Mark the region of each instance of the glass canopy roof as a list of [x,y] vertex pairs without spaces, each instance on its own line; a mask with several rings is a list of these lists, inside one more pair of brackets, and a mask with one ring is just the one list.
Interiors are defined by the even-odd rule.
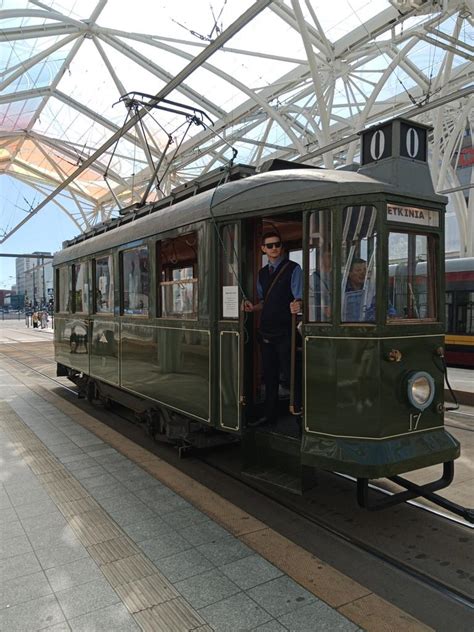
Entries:
[[[440,0],[293,0],[160,0],[155,2],[115,0],[0,0],[0,174],[27,184],[39,193],[35,200],[19,200],[17,193],[2,195],[1,227],[4,241],[50,202],[72,217],[80,230],[87,230],[131,204],[161,198],[177,186],[201,174],[233,161],[257,165],[276,157],[332,167],[358,159],[357,132],[364,127],[395,115],[412,116],[435,127],[431,139],[434,179],[438,190],[457,188],[455,162],[466,133],[472,130],[473,32],[472,1]],[[458,195],[466,227],[469,222],[467,197]]]

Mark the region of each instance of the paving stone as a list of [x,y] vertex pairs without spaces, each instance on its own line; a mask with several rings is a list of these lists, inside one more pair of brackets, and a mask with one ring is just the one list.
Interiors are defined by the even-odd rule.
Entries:
[[355,632],[359,630],[358,626],[351,622],[327,605],[320,601],[318,601],[278,618],[277,620],[293,632],[306,632],[309,630],[316,629],[320,632]]
[[38,572],[30,575],[0,581],[0,609],[13,606],[26,601],[50,594],[52,593],[51,587],[44,573]]
[[57,525],[55,526],[50,526],[46,529],[42,527],[32,529],[28,532],[28,536],[34,549],[39,548],[43,548],[56,545],[59,546],[73,544],[78,541],[72,529],[66,525]]
[[113,590],[105,579],[101,576],[99,579],[62,591],[56,592],[56,596],[66,617],[68,620],[82,615],[120,602],[120,598],[117,593]]
[[205,572],[175,583],[176,590],[196,609],[202,608],[240,592],[239,588],[217,569],[213,569]]
[[89,554],[100,566],[121,559],[135,555],[140,553],[140,548],[127,537],[120,537],[114,539],[108,540],[88,547]]
[[154,560],[155,565],[171,583],[174,583],[213,568],[212,563],[195,549],[190,549],[180,553],[159,559]]
[[94,488],[88,491],[90,496],[91,496],[99,502],[102,500],[109,499],[115,497],[120,497],[129,492],[121,483],[117,482],[112,484]]
[[109,509],[108,512],[110,516],[121,528],[125,528],[125,526],[135,523],[138,517],[142,520],[148,520],[157,516],[150,508],[144,507],[142,508],[131,506],[126,507],[119,507],[115,509]]
[[2,508],[0,508],[0,531],[4,525],[11,522],[18,521],[18,516],[13,506],[9,505]]
[[163,521],[165,522],[175,529],[181,529],[192,525],[201,523],[209,520],[208,516],[194,507],[186,507],[186,508],[171,512],[163,515]]
[[242,589],[246,590],[282,575],[281,571],[258,555],[252,555],[232,563],[220,567],[221,571]]
[[71,474],[80,482],[84,480],[104,474],[108,474],[104,468],[97,464],[71,470]]
[[276,618],[282,615],[312,603],[315,599],[315,597],[290,578],[286,576],[283,576],[259,585],[247,591],[247,594],[263,608]]
[[35,549],[36,555],[43,569],[48,569],[64,565],[89,556],[87,550],[79,541],[76,541],[67,545],[57,546],[58,545]]
[[64,623],[60,623],[53,626],[47,627],[42,629],[42,632],[71,632],[71,629],[67,622],[62,622]]
[[50,513],[56,509],[56,505],[49,497],[44,500],[21,505],[16,507],[15,510],[21,520]]
[[17,519],[0,524],[0,542],[6,540],[20,536],[25,534],[21,522]]
[[116,604],[70,620],[69,622],[72,632],[139,632],[140,629],[123,604]]
[[95,447],[104,445],[104,442],[96,436],[91,433],[89,435],[69,434],[69,439],[73,441],[76,445],[82,448],[89,447]]
[[12,505],[16,508],[23,505],[50,501],[50,498],[44,489],[40,487],[30,488],[25,487],[23,488],[16,488],[12,491],[8,490],[8,494]]
[[153,561],[179,553],[188,549],[192,548],[192,545],[179,535],[176,533],[170,532],[172,533],[166,533],[154,538],[137,543],[144,553]]
[[212,542],[230,535],[228,531],[216,523],[210,520],[208,521],[186,527],[185,529],[179,529],[178,533],[194,546],[198,546],[203,544]]
[[56,508],[50,512],[41,514],[37,516],[22,519],[21,523],[27,534],[40,528],[47,529],[51,527],[65,527],[67,524],[63,515]]
[[71,518],[71,517],[95,510],[100,509],[100,505],[92,498],[90,496],[86,496],[86,497],[76,500],[58,504],[58,508],[63,515],[67,518]]
[[42,570],[37,559],[33,552],[28,552],[20,555],[16,555],[0,561],[0,576],[3,581],[26,575],[29,575]]
[[161,574],[156,574],[115,587],[116,591],[131,613],[135,613],[180,596],[174,588]]
[[135,493],[135,495],[146,503],[158,501],[158,502],[162,501],[166,499],[175,499],[180,497],[176,493],[171,490],[166,486],[160,483],[156,482],[153,486],[138,490]]
[[100,569],[97,565],[91,558],[87,557],[82,559],[76,560],[67,564],[45,570],[46,575],[52,587],[55,592],[66,590],[76,586],[96,580],[101,579],[102,575]]
[[102,542],[119,537],[121,533],[120,529],[101,510],[84,513],[69,519],[69,523],[76,534],[78,539],[86,546],[90,546]]
[[161,517],[166,514],[181,509],[193,506],[183,498],[177,495],[171,495],[163,493],[159,499],[151,499],[146,501],[148,506]]
[[184,600],[177,598],[149,609],[139,612],[134,615],[136,620],[140,625],[144,632],[184,632],[194,630],[199,626],[205,622]]
[[117,454],[117,452],[114,448],[108,447],[104,442],[103,447],[97,446],[84,447],[84,452],[93,457],[98,458],[107,455]]
[[[252,629],[252,632],[288,632],[288,628],[284,626],[276,620],[272,619],[272,620],[262,625]],[[314,628],[310,628],[312,629],[307,632],[314,632]]]
[[198,546],[197,549],[206,557],[217,566],[222,566],[254,554],[254,551],[237,539],[232,536],[227,536],[227,537],[220,539]]
[[238,594],[206,607],[199,610],[200,615],[206,620],[215,632],[231,632],[252,630],[256,627],[272,619],[271,615],[265,611],[252,600],[244,593],[238,593]]
[[102,571],[112,586],[115,587],[124,584],[156,574],[156,569],[152,563],[143,554],[138,554],[133,556],[126,558],[101,566]]
[[12,505],[5,490],[1,488],[0,493],[0,509],[9,508],[13,507],[12,506]]
[[47,595],[17,605],[10,608],[5,608],[0,611],[0,619],[1,629],[7,632],[31,632],[51,626],[64,621],[64,617],[60,607],[54,595]]
[[[123,529],[133,541],[140,542],[167,533],[172,532],[173,528],[162,519],[156,516],[155,516],[147,520],[142,520],[140,519],[133,523],[124,525]],[[139,515],[137,518],[141,518]]]
[[143,520],[141,516],[140,511],[147,509],[147,505],[138,498],[126,488],[122,486],[124,493],[117,497],[102,498],[99,503],[108,511],[114,511],[123,509],[126,510],[132,510],[137,512],[137,517]]
[[78,471],[84,470],[87,468],[100,467],[99,463],[92,457],[86,454],[78,456],[70,457],[75,460],[64,462],[64,467],[70,472],[74,473]]
[[5,559],[20,555],[25,553],[32,552],[32,548],[27,536],[24,532],[22,535],[6,540],[0,540],[0,560],[5,560]]

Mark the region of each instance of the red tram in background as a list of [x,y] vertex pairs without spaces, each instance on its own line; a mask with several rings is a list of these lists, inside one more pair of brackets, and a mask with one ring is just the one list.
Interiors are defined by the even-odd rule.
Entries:
[[446,274],[445,279],[446,299],[445,303],[446,307],[446,357],[448,365],[474,369],[474,258],[458,259],[446,260]]
[[[462,258],[460,259],[446,259],[445,264],[445,313],[446,325],[445,348],[446,361],[449,366],[468,368],[474,368],[474,258]],[[405,318],[414,319],[425,317],[429,309],[427,286],[427,265],[425,261],[413,262],[411,270],[407,269],[407,263],[403,262],[390,265],[389,296],[389,302],[397,313]],[[408,278],[412,280],[407,283],[403,280]]]

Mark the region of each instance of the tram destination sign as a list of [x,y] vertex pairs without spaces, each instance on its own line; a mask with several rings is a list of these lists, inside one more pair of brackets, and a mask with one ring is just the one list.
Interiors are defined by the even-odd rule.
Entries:
[[387,220],[412,224],[434,227],[439,227],[439,215],[438,211],[424,209],[416,207],[395,205],[396,204],[387,204]]

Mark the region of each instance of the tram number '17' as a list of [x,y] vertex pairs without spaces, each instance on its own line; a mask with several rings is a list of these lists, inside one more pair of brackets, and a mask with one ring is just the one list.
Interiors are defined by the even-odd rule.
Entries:
[[421,412],[417,413],[410,413],[409,418],[409,431],[416,431],[421,417]]

